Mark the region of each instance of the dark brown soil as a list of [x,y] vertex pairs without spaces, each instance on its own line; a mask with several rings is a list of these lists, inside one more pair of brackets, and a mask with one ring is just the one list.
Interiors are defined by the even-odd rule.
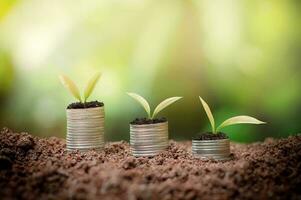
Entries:
[[90,108],[101,107],[105,105],[101,102],[96,101],[92,101],[90,102],[84,102],[86,103],[78,102],[72,103],[68,105],[67,109],[81,109]]
[[167,121],[167,119],[163,117],[161,118],[154,119],[142,118],[137,118],[133,121],[129,123],[135,125],[151,124],[162,123]]
[[211,132],[204,132],[206,133],[201,133],[197,135],[197,136],[192,139],[195,140],[215,140],[224,139],[228,139],[228,137],[225,133],[219,132],[218,132],[214,134]]
[[301,136],[293,136],[282,140],[267,139],[262,143],[255,143],[247,145],[231,143],[231,148],[233,160],[226,162],[217,162],[210,160],[204,161],[191,157],[191,142],[177,142],[171,141],[168,150],[152,158],[134,158],[130,153],[129,144],[125,142],[108,143],[103,151],[99,152],[92,151],[82,154],[77,152],[67,153],[65,149],[65,140],[54,137],[46,139],[34,137],[26,133],[14,133],[7,129],[3,129],[0,135],[0,199],[142,199],[263,199],[301,199]]

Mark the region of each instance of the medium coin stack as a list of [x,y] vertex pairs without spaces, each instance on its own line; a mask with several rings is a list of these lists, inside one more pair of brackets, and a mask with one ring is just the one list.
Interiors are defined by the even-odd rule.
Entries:
[[229,160],[230,158],[230,143],[229,139],[222,139],[218,140],[192,140],[192,152],[194,156],[198,158],[205,159],[212,158],[216,160]]
[[100,107],[83,109],[67,109],[67,132],[66,143],[68,151],[76,150],[85,151],[92,149],[102,149],[104,145],[104,106]]
[[168,122],[162,122],[164,123],[149,124],[141,125],[137,125],[131,124],[130,127],[130,142],[132,154],[136,157],[147,156],[153,156],[168,148]]

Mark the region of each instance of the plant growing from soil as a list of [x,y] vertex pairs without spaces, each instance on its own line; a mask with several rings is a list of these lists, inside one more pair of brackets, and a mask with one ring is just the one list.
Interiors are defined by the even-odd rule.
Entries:
[[135,93],[127,93],[127,94],[138,102],[140,103],[140,104],[145,110],[147,114],[147,119],[154,120],[158,113],[162,111],[164,109],[178,100],[182,98],[183,97],[174,97],[168,98],[163,101],[154,109],[153,113],[152,113],[148,102],[141,96]]
[[86,151],[92,149],[102,149],[104,145],[104,117],[105,119],[104,104],[97,101],[87,102],[87,100],[93,91],[100,77],[100,73],[96,73],[89,81],[84,90],[84,94],[82,99],[80,93],[80,92],[77,86],[71,79],[64,75],[62,75],[59,77],[62,83],[79,102],[72,103],[68,106],[66,111],[67,119],[66,149],[69,151],[77,150],[82,151]]
[[87,102],[87,101],[94,89],[101,76],[101,73],[98,72],[92,76],[85,87],[84,92],[83,98],[81,97],[80,92],[77,86],[70,78],[65,75],[60,75],[59,78],[62,84],[73,96],[75,98],[80,102],[78,103],[76,103],[72,106],[76,108],[81,108],[82,105],[84,107],[82,108],[97,106],[101,106],[99,102],[96,101],[92,102]]
[[212,159],[222,161],[231,159],[230,152],[230,141],[227,135],[219,131],[224,127],[237,124],[262,124],[266,123],[255,118],[248,116],[244,115],[232,117],[226,120],[222,123],[216,128],[215,121],[209,106],[200,96],[199,98],[211,124],[212,132],[202,133],[192,140],[192,152],[195,157],[203,159]]
[[145,110],[147,114],[147,118],[143,118],[137,119],[130,123],[130,141],[132,153],[135,157],[146,156],[154,156],[159,153],[167,149],[168,145],[168,121],[164,118],[160,119],[156,119],[157,114],[165,108],[183,97],[172,97],[164,100],[155,108],[152,113],[148,102],[141,96],[137,94],[133,93],[128,93],[128,95],[134,99],[141,104],[141,105]]
[[211,125],[212,131],[213,134],[217,134],[223,128],[227,126],[238,124],[265,124],[265,122],[259,120],[253,117],[247,116],[248,115],[243,115],[232,117],[228,119],[227,119],[223,122],[217,127],[216,127],[214,118],[210,108],[206,102],[200,97],[199,98],[206,113]]

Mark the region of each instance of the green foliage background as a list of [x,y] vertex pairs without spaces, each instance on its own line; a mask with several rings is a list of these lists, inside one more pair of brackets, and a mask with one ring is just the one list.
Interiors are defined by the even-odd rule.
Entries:
[[226,118],[240,114],[247,114],[268,122],[265,126],[243,125],[230,127],[225,130],[233,140],[243,142],[262,140],[267,137],[283,137],[300,132],[301,96],[301,56],[301,2],[296,0],[279,1],[203,0],[165,0],[161,1],[145,0],[91,0],[87,1],[55,0],[0,0],[0,125],[9,127],[17,131],[27,131],[36,135],[65,137],[65,107],[74,100],[60,84],[57,77],[62,72],[66,73],[82,87],[91,75],[96,71],[102,71],[103,75],[91,98],[104,101],[106,110],[106,136],[108,140],[129,139],[129,121],[145,115],[143,109],[132,101],[125,92],[136,92],[146,97],[153,107],[166,98],[172,96],[185,97],[159,114],[168,118],[170,125],[170,139],[189,139],[199,131],[210,130],[209,123],[198,99],[200,94],[210,105],[218,122]]

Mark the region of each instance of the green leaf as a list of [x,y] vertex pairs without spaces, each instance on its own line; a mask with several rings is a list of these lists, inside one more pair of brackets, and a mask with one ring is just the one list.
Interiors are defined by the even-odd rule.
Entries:
[[199,98],[200,100],[204,109],[211,124],[213,134],[214,132],[215,134],[215,121],[209,106],[208,105],[200,96]]
[[68,89],[73,96],[81,102],[82,102],[80,95],[79,89],[78,88],[73,81],[66,76],[64,75],[60,75],[59,78],[64,87]]
[[265,124],[266,122],[261,121],[255,118],[248,116],[235,116],[237,117],[233,117],[226,120],[216,129],[218,130],[224,127],[236,124]]
[[84,93],[84,102],[86,102],[86,101],[91,94],[95,87],[95,86],[99,79],[101,75],[101,73],[99,72],[95,74],[89,81],[85,88]]
[[127,93],[127,94],[138,102],[140,103],[147,113],[148,117],[149,119],[151,115],[150,112],[150,107],[147,101],[141,96],[135,93]]
[[156,107],[152,116],[152,119],[161,111],[165,108],[178,100],[182,98],[183,97],[172,97],[170,98],[169,98],[163,101]]

